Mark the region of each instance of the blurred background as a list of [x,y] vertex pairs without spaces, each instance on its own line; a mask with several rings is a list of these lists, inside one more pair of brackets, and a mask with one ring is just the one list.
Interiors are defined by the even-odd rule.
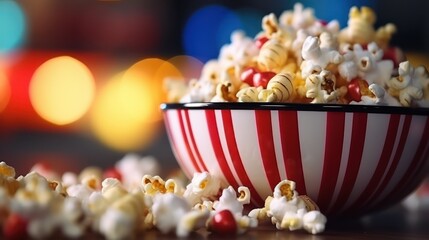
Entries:
[[[165,101],[166,95],[162,88],[162,79],[167,76],[188,78],[198,77],[203,64],[210,59],[217,58],[221,46],[230,41],[230,33],[236,29],[243,29],[248,36],[255,36],[261,29],[261,18],[272,11],[278,16],[282,11],[292,9],[296,1],[278,0],[203,1],[143,0],[0,0],[0,159],[15,167],[19,174],[25,174],[37,162],[47,163],[60,172],[68,170],[77,171],[88,165],[109,167],[128,153],[136,153],[142,156],[154,156],[166,170],[177,168],[165,131],[159,104]],[[403,49],[413,64],[428,64],[429,48],[429,23],[426,12],[429,6],[429,1],[411,0],[364,0],[358,1],[302,0],[303,6],[314,8],[316,17],[326,21],[338,19],[342,28],[347,25],[348,12],[351,6],[371,6],[377,13],[376,27],[391,22],[399,28],[391,43]]]

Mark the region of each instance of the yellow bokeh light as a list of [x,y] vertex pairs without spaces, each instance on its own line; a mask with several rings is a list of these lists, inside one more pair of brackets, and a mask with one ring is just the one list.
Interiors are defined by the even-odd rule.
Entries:
[[99,140],[111,148],[122,151],[129,151],[142,149],[154,139],[158,133],[161,125],[161,116],[160,105],[165,99],[165,95],[163,88],[163,79],[167,76],[172,76],[181,77],[180,71],[171,64],[163,60],[155,58],[149,58],[137,62],[130,67],[107,82],[100,91],[97,97],[92,111],[91,120],[92,129]]
[[167,95],[163,85],[164,79],[168,77],[179,78],[183,78],[182,73],[172,64],[166,61],[156,58],[149,58],[140,61],[136,63],[126,70],[124,74],[125,79],[135,78],[142,82],[145,86],[145,94],[147,94],[149,99],[147,103],[147,111],[149,111],[150,119],[147,119],[153,121],[158,121],[162,119],[162,115],[160,109],[160,104],[166,101]]
[[126,151],[133,150],[144,147],[154,136],[157,132],[159,123],[148,121],[151,117],[148,103],[150,104],[152,100],[147,93],[148,89],[145,83],[137,78],[128,74],[126,79],[122,73],[116,76],[108,82],[100,91],[95,101],[91,117],[91,122],[93,131],[100,141],[112,148],[117,150]]
[[94,78],[89,69],[81,62],[74,58],[67,56],[62,56],[53,58],[40,65],[33,75],[29,88],[30,98],[32,105],[37,113],[44,119],[52,123],[59,125],[64,125],[72,123],[78,120],[87,112],[93,101],[95,90],[95,85]]
[[4,71],[3,71],[0,66],[0,112],[2,112],[4,110],[8,103],[10,98],[11,92],[9,81]]

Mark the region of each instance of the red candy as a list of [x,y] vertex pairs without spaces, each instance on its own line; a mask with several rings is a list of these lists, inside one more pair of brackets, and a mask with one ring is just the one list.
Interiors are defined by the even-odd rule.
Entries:
[[347,86],[348,88],[348,95],[351,101],[353,101],[360,102],[361,100],[362,95],[364,95],[369,91],[368,88],[368,82],[362,79],[355,78],[354,80],[353,78]]
[[268,72],[263,72],[255,73],[253,77],[253,86],[257,87],[261,86],[264,88],[266,88],[268,83],[271,79],[272,78],[276,75],[276,73],[267,71]]
[[267,37],[263,36],[261,38],[260,36],[257,40],[256,38],[255,44],[260,50],[264,44],[269,40]]
[[26,239],[27,237],[27,229],[28,221],[18,214],[14,213],[11,213],[7,218],[3,224],[3,234],[6,239]]
[[240,76],[240,80],[246,83],[251,86],[253,86],[253,78],[255,74],[255,73],[259,72],[254,67],[250,67],[248,68],[247,68],[242,72]]
[[212,217],[212,218],[209,223],[208,228],[211,232],[219,234],[236,234],[237,230],[237,224],[235,219],[231,211],[227,210],[223,210],[218,212]]
[[122,180],[122,175],[116,168],[112,167],[113,168],[109,168],[104,171],[103,176],[105,178],[115,178],[119,180]]

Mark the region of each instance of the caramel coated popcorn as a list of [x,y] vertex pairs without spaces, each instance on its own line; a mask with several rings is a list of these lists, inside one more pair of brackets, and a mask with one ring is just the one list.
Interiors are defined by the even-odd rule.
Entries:
[[429,107],[429,76],[424,66],[413,67],[401,54],[393,56],[389,52],[401,50],[389,43],[397,28],[392,22],[375,29],[376,14],[370,7],[351,7],[347,26],[341,29],[337,20],[328,22],[318,19],[312,8],[304,8],[302,4],[296,3],[293,10],[284,11],[279,17],[272,13],[262,17],[260,33],[253,37],[246,36],[240,29],[232,33],[230,43],[224,45],[220,50],[219,57],[206,63],[200,77],[180,84],[180,91],[174,90],[173,86],[179,86],[178,81],[169,80],[165,82],[170,102],[271,102],[349,104],[399,106],[410,107]]

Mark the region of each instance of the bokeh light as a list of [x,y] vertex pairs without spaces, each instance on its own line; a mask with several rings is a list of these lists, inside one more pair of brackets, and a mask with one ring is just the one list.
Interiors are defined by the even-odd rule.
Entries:
[[[233,23],[233,28],[236,27],[236,19],[233,15],[234,13],[229,9],[220,5],[210,5],[199,9],[192,14],[187,21],[182,35],[183,37],[183,47],[187,55],[193,56],[204,62],[214,58],[217,58],[219,49],[225,42],[219,42],[219,40],[225,40],[229,41],[229,37],[225,37],[224,34],[230,35],[229,26],[224,32],[222,28],[228,23]],[[218,34],[222,34],[219,37]]]
[[95,90],[95,82],[92,74],[88,68],[81,62],[74,58],[67,56],[60,56],[49,60],[43,63],[35,72],[31,80],[29,88],[30,100],[35,111],[44,119],[57,125],[64,125],[69,124],[78,120],[87,112],[93,101]]
[[236,11],[236,13],[239,19],[241,24],[240,27],[246,34],[248,36],[253,38],[254,37],[260,32],[262,31],[262,19],[265,15],[260,11],[254,8],[241,8]]
[[5,72],[0,65],[0,113],[4,110],[8,103],[10,98],[11,93],[11,89],[9,81]]
[[25,35],[26,29],[26,21],[24,13],[20,6],[16,1],[2,0],[0,3],[0,53],[6,53],[15,49],[23,43]]
[[204,68],[204,63],[196,58],[191,56],[183,55],[179,55],[166,60],[174,66],[179,70],[185,80],[188,80],[194,78],[198,79],[200,77],[203,66]]
[[253,37],[261,31],[261,21],[263,14],[255,8],[242,8],[235,11],[220,5],[210,5],[199,9],[192,14],[188,19],[182,34],[183,40],[183,47],[187,55],[193,56],[204,62],[218,57],[219,51],[222,46],[230,42],[231,38],[231,33],[236,30],[243,30],[248,37]]
[[170,63],[160,59],[154,58],[148,58],[140,61],[134,64],[124,72],[116,76],[107,82],[100,92],[96,99],[92,113],[91,122],[93,131],[100,141],[112,148],[121,151],[127,151],[144,149],[155,137],[159,131],[162,123],[162,117],[160,109],[160,105],[165,99],[166,94],[163,89],[163,79],[168,76],[183,78],[179,70]]

